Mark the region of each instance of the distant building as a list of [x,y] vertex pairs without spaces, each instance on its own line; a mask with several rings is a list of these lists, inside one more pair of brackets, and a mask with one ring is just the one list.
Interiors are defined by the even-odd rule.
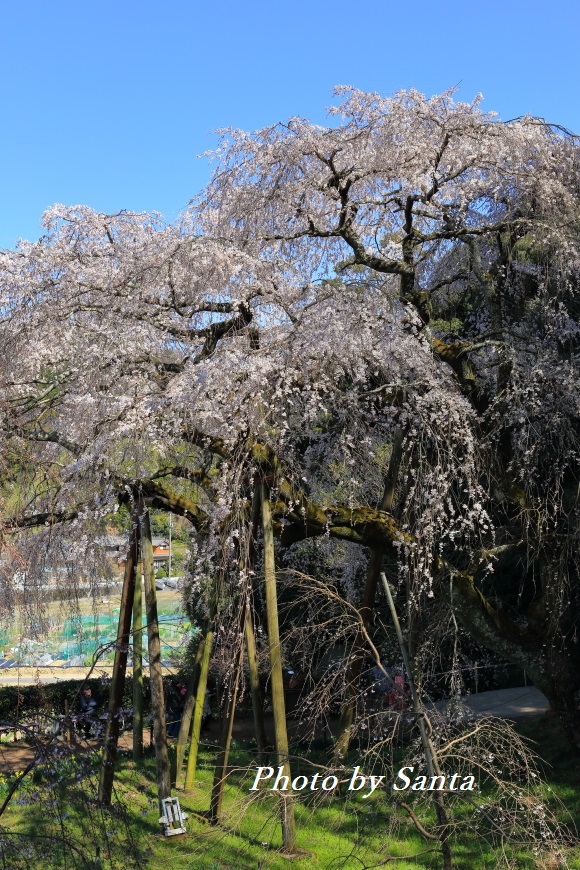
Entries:
[[[126,557],[127,549],[127,539],[116,535],[107,535],[103,540],[104,546],[107,555],[116,568],[123,569]],[[168,563],[170,550],[168,537],[152,537],[154,566],[157,569]]]
[[169,540],[161,537],[152,537],[154,565],[160,567],[165,564],[168,563],[170,550],[169,547]]

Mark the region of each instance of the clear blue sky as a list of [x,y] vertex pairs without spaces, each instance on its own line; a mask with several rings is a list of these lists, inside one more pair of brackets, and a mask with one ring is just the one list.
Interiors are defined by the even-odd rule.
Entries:
[[485,107],[506,119],[530,112],[580,132],[580,4],[571,0],[487,0],[483,3],[454,0],[396,0],[295,0],[285,3],[179,0],[88,0],[0,0],[0,80],[2,131],[0,139],[0,247],[13,247],[18,237],[37,238],[41,212],[54,202],[89,205],[101,211],[158,210],[171,219],[208,180],[208,160],[195,157],[215,145],[214,128],[232,125],[251,130],[297,114],[323,124],[334,84],[349,84],[386,94],[411,86],[432,95],[460,82],[460,98],[471,99],[479,90],[485,94]]

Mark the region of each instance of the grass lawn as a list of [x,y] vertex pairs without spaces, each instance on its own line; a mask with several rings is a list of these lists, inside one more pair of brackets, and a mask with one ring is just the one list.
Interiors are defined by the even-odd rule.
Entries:
[[[223,827],[210,827],[201,814],[209,807],[213,756],[209,751],[201,753],[199,773],[194,791],[189,796],[178,792],[183,809],[190,813],[187,835],[166,839],[159,835],[157,800],[153,787],[155,763],[151,756],[137,767],[130,758],[119,759],[115,805],[105,812],[96,805],[98,758],[91,755],[52,761],[28,777],[1,818],[0,847],[0,870],[19,870],[23,868],[119,868],[142,867],[151,870],[228,870],[232,868],[276,870],[290,866],[331,870],[369,870],[374,867],[431,868],[441,867],[441,853],[428,851],[437,845],[423,838],[413,826],[406,812],[394,804],[391,790],[379,791],[367,800],[354,793],[335,795],[312,792],[296,801],[298,844],[307,854],[293,861],[279,854],[281,839],[276,796],[265,790],[255,793],[248,791],[254,777],[246,769],[252,762],[248,751],[236,745],[231,760],[233,769],[226,788]],[[542,721],[524,724],[519,731],[537,742],[545,762],[547,785],[538,785],[538,793],[569,829],[580,816],[580,759],[572,756],[555,721],[545,716]],[[538,856],[525,844],[503,845],[503,856],[500,846],[491,847],[485,822],[476,831],[459,826],[453,840],[454,866],[460,870],[491,870],[503,866],[533,870],[554,870],[558,867],[580,868],[580,849],[571,845],[564,850],[566,864],[557,858],[555,849]],[[407,797],[427,829],[433,824],[430,804]],[[473,806],[454,804],[455,818],[461,821],[473,814]],[[296,773],[313,771],[296,763]]]

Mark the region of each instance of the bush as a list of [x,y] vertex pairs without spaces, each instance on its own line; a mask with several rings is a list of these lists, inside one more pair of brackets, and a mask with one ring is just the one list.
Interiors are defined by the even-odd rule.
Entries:
[[[0,687],[0,722],[10,723],[40,712],[51,712],[64,713],[67,701],[71,711],[77,707],[82,685],[90,686],[102,709],[107,707],[109,690],[109,680],[104,681],[99,678],[85,680],[64,680],[56,683],[18,687],[12,686]],[[132,682],[129,678],[125,684],[122,705],[126,707],[132,707]],[[144,676],[144,710],[148,713],[150,702],[150,691],[149,678]]]

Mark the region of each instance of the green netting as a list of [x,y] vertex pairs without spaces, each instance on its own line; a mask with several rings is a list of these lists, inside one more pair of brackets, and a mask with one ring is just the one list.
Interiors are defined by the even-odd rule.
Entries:
[[[23,663],[33,663],[41,658],[64,661],[83,656],[89,661],[98,649],[107,645],[111,647],[101,657],[101,661],[112,661],[114,654],[114,645],[116,638],[119,608],[105,611],[63,618],[59,625],[57,620],[53,620],[53,629],[47,634],[41,635],[36,631],[31,631],[26,640],[19,641],[23,631],[20,620],[14,620],[10,624],[0,625],[0,647],[4,650],[4,658],[12,658]],[[162,658],[168,658],[174,650],[186,641],[192,630],[191,623],[173,605],[159,613]],[[146,620],[143,616],[143,626],[146,627]],[[50,664],[44,660],[41,664]]]
[[59,658],[65,659],[65,661],[74,656],[81,655],[81,645],[77,643],[68,643],[63,646],[59,652]]

